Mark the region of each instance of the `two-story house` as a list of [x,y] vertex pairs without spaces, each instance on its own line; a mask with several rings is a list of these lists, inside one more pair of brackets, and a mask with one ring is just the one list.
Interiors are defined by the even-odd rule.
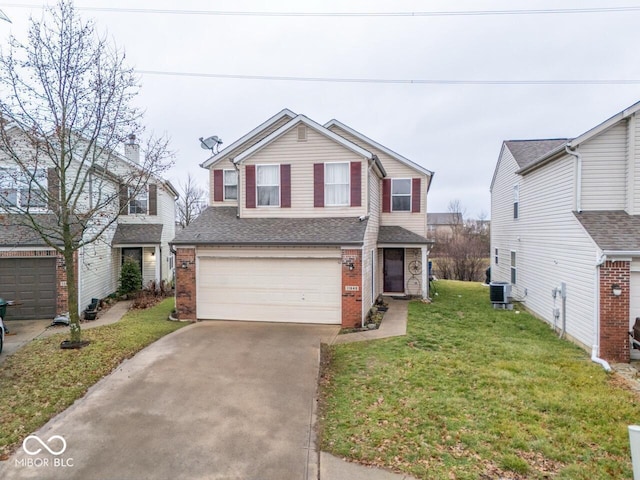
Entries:
[[575,138],[504,141],[491,185],[491,241],[492,279],[512,284],[513,297],[560,332],[591,351],[594,359],[628,362],[630,357],[628,333],[640,312],[640,117],[640,103],[636,103]]
[[427,194],[433,173],[335,120],[321,125],[306,117],[284,109],[202,164],[210,173],[210,205],[193,223],[178,233],[172,244],[176,250],[176,295],[178,311],[183,319],[212,319],[340,324],[346,327],[359,326],[379,294],[428,296],[426,265],[430,242],[426,237]]
[[[133,139],[124,148],[124,155],[113,152],[105,153],[110,158],[103,163],[109,166],[110,172],[96,166],[102,162],[94,162],[90,175],[70,178],[69,182],[87,179],[80,200],[85,203],[79,209],[80,215],[107,198],[113,199],[85,225],[84,235],[89,235],[102,222],[109,223],[122,211],[117,220],[108,227],[95,242],[86,245],[77,251],[77,282],[80,312],[90,303],[92,298],[104,298],[117,290],[120,270],[124,257],[133,257],[139,262],[143,276],[143,286],[148,286],[149,282],[172,281],[174,276],[173,258],[168,243],[175,234],[175,203],[177,192],[168,181],[151,176],[142,188],[136,188],[132,198],[119,182],[118,172],[139,168],[139,147]],[[40,185],[50,195],[38,195],[34,189],[29,190],[29,182],[9,155],[0,151],[0,201],[3,207],[0,212],[0,297],[19,303],[9,311],[10,319],[27,319],[50,318],[68,311],[67,286],[64,258],[38,234],[24,224],[24,219],[16,211],[25,211],[34,218],[36,225],[44,231],[58,228],[52,205],[48,205],[45,196],[50,200],[60,194],[59,177],[45,159],[38,159],[35,173]],[[35,155],[28,147],[27,141],[21,156],[28,158]],[[19,143],[21,132],[15,129],[6,134],[16,136]],[[57,240],[53,245],[63,245]]]

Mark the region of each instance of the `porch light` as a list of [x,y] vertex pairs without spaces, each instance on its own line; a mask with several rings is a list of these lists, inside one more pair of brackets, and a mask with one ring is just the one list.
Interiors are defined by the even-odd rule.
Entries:
[[181,266],[183,269],[187,269],[188,267],[188,265],[186,261],[182,262]]
[[353,271],[355,267],[353,262],[351,261],[347,261],[346,263],[345,261],[345,266],[347,266],[350,271]]
[[622,294],[622,290],[621,286],[617,284],[613,284],[611,288],[612,288],[612,294],[615,296],[619,296]]

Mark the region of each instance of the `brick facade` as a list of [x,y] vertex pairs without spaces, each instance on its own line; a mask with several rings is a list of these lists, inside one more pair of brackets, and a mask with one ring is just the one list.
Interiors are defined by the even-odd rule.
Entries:
[[176,297],[176,308],[178,312],[180,320],[196,320],[196,255],[195,248],[176,248],[176,287],[175,291]]
[[[362,318],[362,250],[342,250],[342,327],[345,328],[357,327],[361,326]],[[352,263],[354,268],[350,269]]]
[[[600,341],[600,357],[606,360],[614,362],[629,362],[630,356],[628,331],[629,333],[630,291],[630,261],[606,261],[600,268],[600,281],[599,289],[600,303],[599,307],[600,327],[599,337]],[[622,293],[619,297],[612,293],[612,285],[620,286]]]
[[[23,251],[15,250],[10,251],[0,251],[0,258],[21,258],[44,257],[56,257],[55,273],[56,277],[56,312],[59,314],[69,312],[68,303],[68,291],[64,257],[54,250],[27,250]],[[76,272],[77,270],[77,261],[76,262]]]

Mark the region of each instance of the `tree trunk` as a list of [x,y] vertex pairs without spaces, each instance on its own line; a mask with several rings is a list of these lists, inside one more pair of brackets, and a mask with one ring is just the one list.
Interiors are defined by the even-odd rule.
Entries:
[[68,303],[70,324],[71,342],[81,342],[81,330],[78,303],[78,288],[76,276],[76,257],[70,230],[67,223],[63,228],[65,231],[65,247],[64,251],[65,267],[67,278]]

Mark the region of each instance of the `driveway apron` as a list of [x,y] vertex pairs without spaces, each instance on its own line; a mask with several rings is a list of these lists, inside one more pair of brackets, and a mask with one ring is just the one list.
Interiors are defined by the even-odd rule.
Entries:
[[[306,479],[315,477],[316,459],[312,421],[317,379],[320,341],[329,341],[338,327],[295,324],[268,324],[241,322],[201,322],[175,332],[145,349],[91,389],[86,396],[34,434],[57,455],[48,452],[35,438],[28,441],[27,448],[31,453],[41,447],[40,454],[30,455],[21,448],[14,456],[0,464],[0,477],[6,479],[28,478],[49,479],[262,479]],[[52,436],[62,437],[67,446],[61,454],[63,440]]]

